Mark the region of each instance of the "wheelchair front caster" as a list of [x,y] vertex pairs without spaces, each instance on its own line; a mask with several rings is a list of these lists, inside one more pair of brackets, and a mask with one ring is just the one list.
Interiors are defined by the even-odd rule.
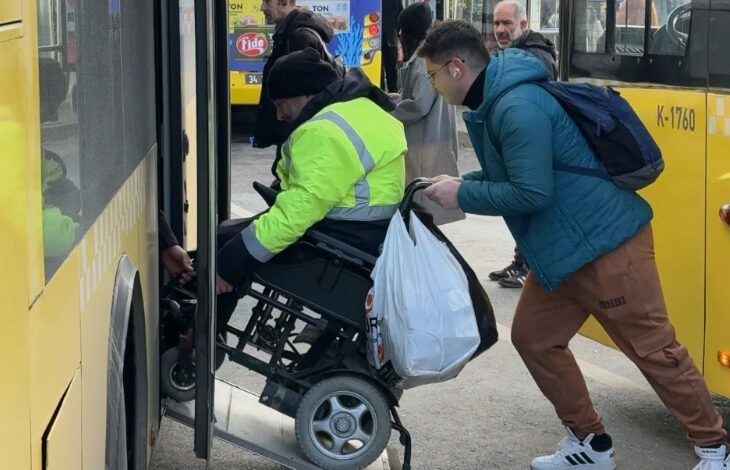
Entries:
[[185,352],[177,347],[171,347],[161,355],[160,370],[160,386],[162,394],[176,401],[181,402],[192,400],[195,398],[195,383],[196,379],[195,364],[193,356],[194,352]]
[[368,381],[348,375],[326,378],[315,385],[305,394],[296,413],[295,426],[296,436],[303,451],[315,464],[326,470],[355,470],[364,468],[380,456],[387,444],[391,433],[391,422],[388,402],[382,391]]

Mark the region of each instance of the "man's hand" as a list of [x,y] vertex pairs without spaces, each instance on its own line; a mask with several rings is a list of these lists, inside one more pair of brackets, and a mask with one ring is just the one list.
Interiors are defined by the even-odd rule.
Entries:
[[163,264],[171,275],[178,278],[180,283],[184,284],[191,280],[196,274],[193,267],[192,262],[186,251],[180,245],[172,245],[161,252],[161,259]]
[[460,176],[455,176],[447,175],[443,174],[443,175],[436,176],[428,179],[428,181],[432,184],[437,183],[443,181],[450,180],[454,181],[463,182],[463,178]]
[[216,274],[216,294],[219,295],[226,293],[234,292],[233,286],[222,278],[220,275]]
[[443,179],[432,184],[424,190],[424,194],[433,201],[443,208],[449,210],[459,209],[458,196],[458,190],[462,183],[460,180],[453,177],[448,177],[451,179]]

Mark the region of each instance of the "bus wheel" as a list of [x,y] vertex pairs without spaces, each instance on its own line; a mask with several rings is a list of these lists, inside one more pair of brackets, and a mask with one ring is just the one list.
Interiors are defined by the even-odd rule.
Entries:
[[375,460],[385,449],[391,433],[390,413],[386,397],[377,387],[365,380],[350,376],[336,376],[321,381],[309,390],[304,396],[296,413],[295,428],[297,438],[305,454],[317,465],[328,470],[351,470],[364,468]]
[[195,385],[196,379],[195,364],[192,353],[183,354],[178,347],[172,347],[163,353],[161,357],[160,368],[160,385],[162,394],[179,402],[183,402],[191,400],[195,398]]

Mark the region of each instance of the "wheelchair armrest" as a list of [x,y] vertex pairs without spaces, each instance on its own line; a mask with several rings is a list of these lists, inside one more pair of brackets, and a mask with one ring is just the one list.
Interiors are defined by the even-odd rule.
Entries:
[[377,257],[334,238],[319,231],[309,229],[305,235],[315,242],[315,246],[336,255],[344,257],[353,262],[359,265],[367,264],[373,266],[376,264]]
[[276,190],[259,182],[253,182],[253,187],[267,204],[270,208],[273,205],[279,192]]

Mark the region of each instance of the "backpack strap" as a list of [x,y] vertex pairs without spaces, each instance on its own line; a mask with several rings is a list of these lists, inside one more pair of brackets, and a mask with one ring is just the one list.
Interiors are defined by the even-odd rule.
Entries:
[[493,117],[497,103],[502,99],[504,95],[511,91],[515,88],[523,84],[528,83],[536,83],[534,82],[520,82],[512,85],[501,91],[494,100],[493,100],[488,109],[486,119],[486,124],[488,136],[493,147],[501,154],[501,145],[498,140],[497,140],[493,130]]
[[[296,29],[296,31],[307,31],[313,35],[317,40],[327,59],[331,62],[333,59],[322,38],[318,32],[312,28],[303,26]],[[290,40],[290,36],[287,40],[287,49],[288,53],[291,53]]]
[[[488,136],[493,147],[501,154],[501,143],[497,140],[493,130],[493,117],[497,103],[502,99],[502,97],[515,88],[523,84],[531,83],[539,85],[547,81],[530,81],[513,84],[500,92],[491,104],[487,112],[486,124]],[[612,179],[605,170],[588,168],[564,164],[553,160],[553,170],[581,175],[595,177],[611,181]],[[544,87],[542,88],[552,95],[549,90]],[[559,100],[558,104],[563,107]]]

